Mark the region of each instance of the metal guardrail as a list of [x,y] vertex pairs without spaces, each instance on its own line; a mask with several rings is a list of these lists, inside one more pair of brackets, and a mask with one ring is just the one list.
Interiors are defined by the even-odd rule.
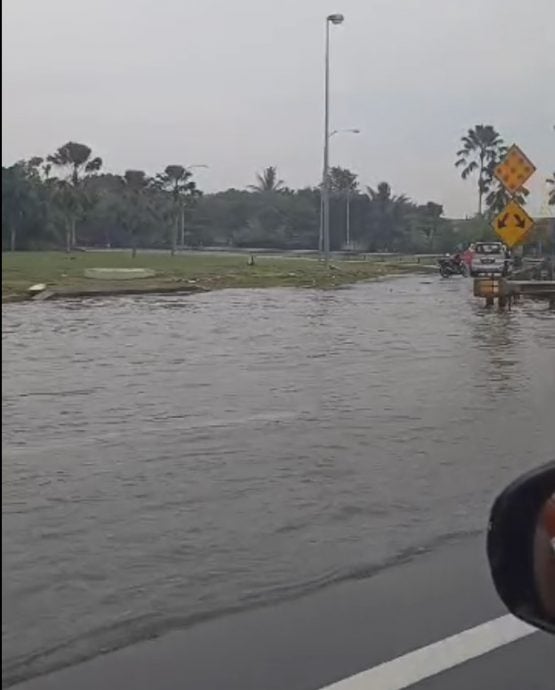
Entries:
[[363,260],[380,262],[411,263],[434,263],[445,254],[407,254],[385,253],[363,252],[346,251],[344,252],[333,252],[332,255],[343,260]]
[[555,296],[555,280],[541,280],[537,281],[525,280],[510,280],[501,280],[501,294],[508,295],[525,295],[537,297],[548,297]]
[[487,305],[492,305],[495,299],[497,299],[500,307],[510,306],[513,302],[521,297],[529,297],[537,299],[548,299],[551,308],[555,308],[555,280],[519,280],[503,278],[476,278],[474,281],[473,294],[477,297],[485,298]]

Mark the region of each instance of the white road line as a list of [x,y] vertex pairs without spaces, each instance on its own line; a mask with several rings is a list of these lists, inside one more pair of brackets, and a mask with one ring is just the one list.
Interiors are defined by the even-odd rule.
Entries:
[[321,690],[400,690],[469,660],[485,654],[497,648],[532,634],[536,629],[508,614],[411,652],[323,688]]

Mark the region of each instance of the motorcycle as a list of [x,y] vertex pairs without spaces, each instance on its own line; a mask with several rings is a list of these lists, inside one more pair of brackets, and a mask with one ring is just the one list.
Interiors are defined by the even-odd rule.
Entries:
[[448,256],[447,257],[443,257],[438,260],[440,276],[447,278],[456,275],[461,275],[466,277],[468,274],[468,268],[465,262],[461,260],[458,261]]

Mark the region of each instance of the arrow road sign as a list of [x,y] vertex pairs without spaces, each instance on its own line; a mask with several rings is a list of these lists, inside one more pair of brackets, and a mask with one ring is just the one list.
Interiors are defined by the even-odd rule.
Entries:
[[520,213],[514,213],[513,216],[516,226],[520,229],[525,229],[526,225],[526,217],[521,215]]
[[497,229],[501,229],[506,227],[509,214],[507,213],[503,213],[498,217],[497,222]]
[[494,230],[509,248],[522,243],[526,240],[534,225],[534,221],[520,205],[511,200],[503,210],[493,221],[492,225]]

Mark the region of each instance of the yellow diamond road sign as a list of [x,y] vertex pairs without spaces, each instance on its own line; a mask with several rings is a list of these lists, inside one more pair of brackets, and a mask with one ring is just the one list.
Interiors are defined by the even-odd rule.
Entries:
[[535,172],[536,168],[517,145],[511,146],[506,155],[499,165],[495,169],[495,175],[507,190],[513,194],[519,190],[531,176]]
[[533,227],[534,223],[532,219],[520,205],[511,200],[503,210],[493,221],[492,225],[496,233],[508,247],[512,247],[525,241]]

